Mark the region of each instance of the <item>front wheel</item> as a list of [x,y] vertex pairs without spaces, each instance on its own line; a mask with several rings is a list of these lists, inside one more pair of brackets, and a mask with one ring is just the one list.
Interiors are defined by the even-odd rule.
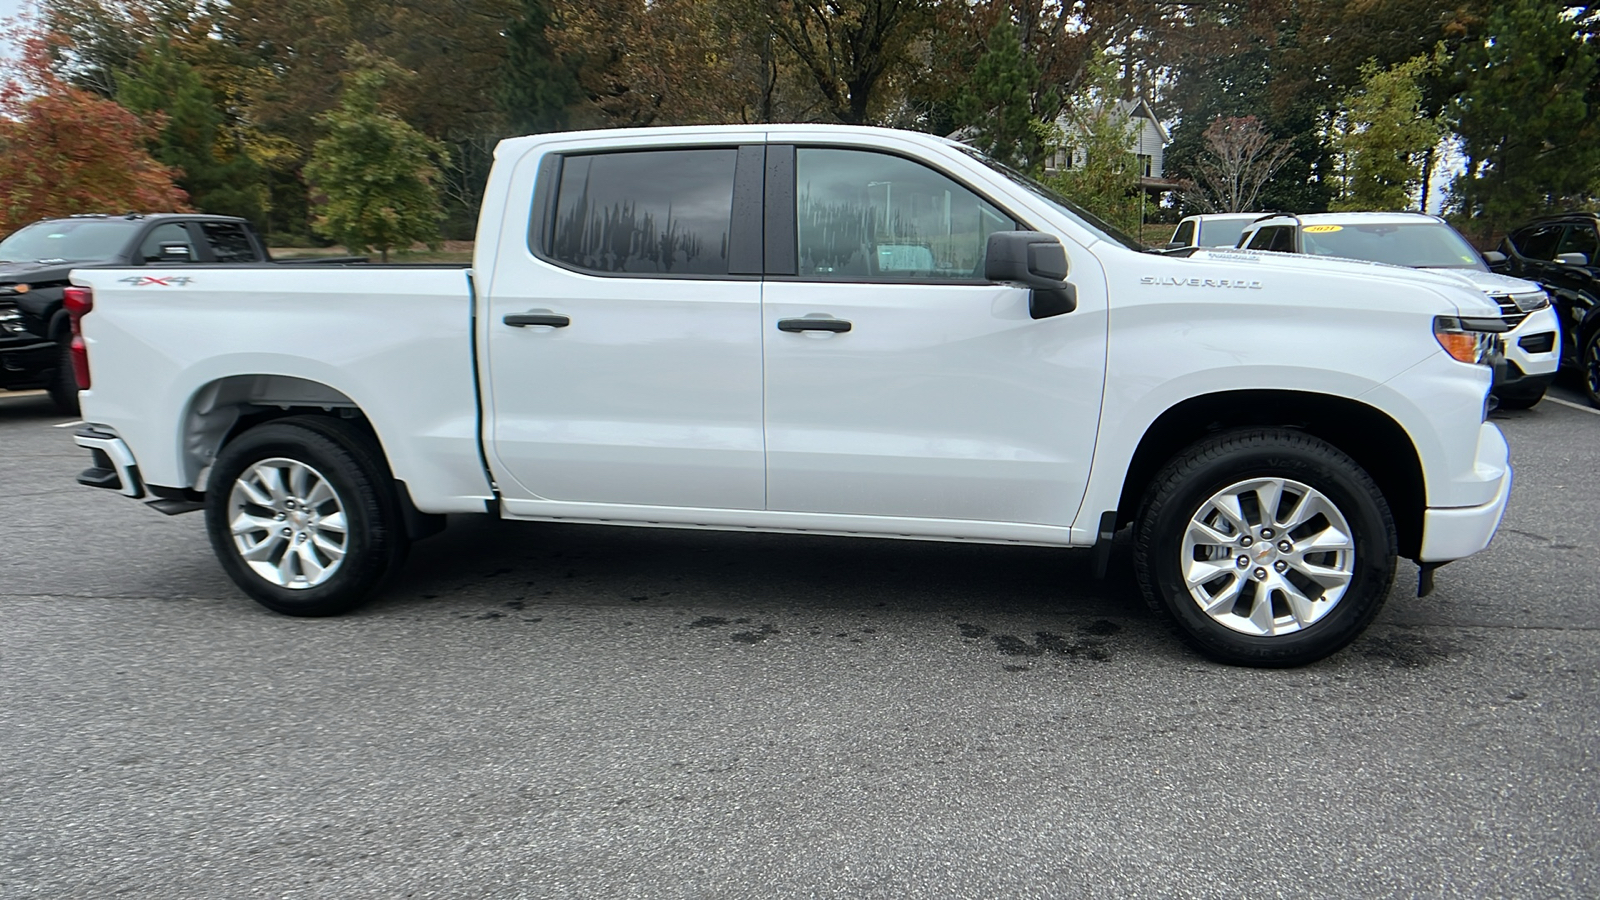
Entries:
[[52,400],[61,412],[71,415],[80,415],[79,391],[70,350],[70,335],[65,335],[57,342],[56,365],[49,375],[47,390]]
[[1585,391],[1590,404],[1600,408],[1600,328],[1596,328],[1588,337],[1583,346],[1580,357]]
[[1231,664],[1271,667],[1303,665],[1326,657],[1352,642],[1376,616],[1392,586],[1399,549],[1391,512],[1372,478],[1347,455],[1319,438],[1288,430],[1249,430],[1215,435],[1192,446],[1163,468],[1146,495],[1138,525],[1135,553],[1136,572],[1149,605],[1166,614],[1189,643],[1210,657]]
[[279,419],[250,429],[223,448],[211,470],[206,493],[206,525],[214,551],[233,582],[265,607],[292,616],[341,615],[370,599],[403,560],[408,545],[395,486],[384,463],[366,433],[341,420],[309,416]]
[[1497,395],[1499,407],[1508,410],[1524,410],[1529,409],[1538,404],[1544,398],[1545,390],[1542,386],[1539,390],[1517,394]]

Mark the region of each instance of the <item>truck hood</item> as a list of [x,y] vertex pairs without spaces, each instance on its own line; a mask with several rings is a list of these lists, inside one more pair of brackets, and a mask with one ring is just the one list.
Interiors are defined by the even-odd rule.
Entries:
[[[1453,270],[1427,270],[1345,258],[1308,256],[1300,254],[1222,248],[1196,251],[1190,256],[1190,260],[1237,264],[1245,262],[1259,270],[1285,274],[1294,273],[1309,277],[1341,275],[1386,282],[1403,287],[1428,287],[1455,306],[1458,314],[1472,316],[1499,316],[1499,306],[1490,299],[1485,289]],[[1527,284],[1507,277],[1506,281]]]
[[1459,277],[1488,294],[1513,295],[1543,293],[1543,287],[1533,282],[1492,272],[1469,269],[1428,269],[1427,271]]
[[82,267],[87,264],[80,262],[74,263],[20,261],[0,263],[0,284],[26,283],[32,284],[67,280],[68,274],[72,269]]

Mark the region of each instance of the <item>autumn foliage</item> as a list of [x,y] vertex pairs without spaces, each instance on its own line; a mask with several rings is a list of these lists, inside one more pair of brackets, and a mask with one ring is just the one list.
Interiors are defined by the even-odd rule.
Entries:
[[41,36],[24,37],[22,51],[0,87],[0,235],[40,218],[81,213],[183,211],[188,198],[173,182],[177,173],[154,160],[145,148],[152,135],[150,126],[118,104],[61,81],[49,68],[49,40]]

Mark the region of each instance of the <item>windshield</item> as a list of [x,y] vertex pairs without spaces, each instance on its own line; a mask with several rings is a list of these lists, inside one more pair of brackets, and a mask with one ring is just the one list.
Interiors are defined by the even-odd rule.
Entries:
[[1245,228],[1252,223],[1253,219],[1206,221],[1204,222],[1198,246],[1210,248],[1235,247]]
[[39,221],[19,230],[0,242],[0,261],[11,262],[55,261],[98,261],[114,258],[125,248],[134,231],[141,223],[132,221],[95,219],[77,220]]
[[1370,261],[1417,268],[1445,268],[1487,270],[1480,255],[1463,237],[1447,224],[1440,222],[1363,224],[1311,224],[1301,228],[1305,253]]
[[1120,244],[1130,249],[1144,251],[1149,249],[1144,244],[1125,234],[1108,223],[1030,177],[990,158],[975,149],[962,145],[961,149],[984,164],[1045,201],[1060,212],[1103,239]]

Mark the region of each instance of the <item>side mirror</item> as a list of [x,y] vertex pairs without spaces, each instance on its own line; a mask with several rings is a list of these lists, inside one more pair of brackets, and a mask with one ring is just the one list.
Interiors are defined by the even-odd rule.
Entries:
[[1583,267],[1589,265],[1589,259],[1587,255],[1579,252],[1570,252],[1566,253],[1557,254],[1553,261],[1568,266]]
[[1064,247],[1056,236],[1044,233],[1025,231],[993,232],[988,239],[985,267],[985,278],[990,281],[1033,289],[1030,299],[1030,314],[1035,320],[1071,312],[1076,308],[1076,292],[1065,280],[1068,273],[1068,262]]
[[1172,250],[1183,249],[1189,246],[1188,244],[1180,241],[1169,241],[1164,245],[1163,249],[1168,250]]
[[160,249],[160,260],[164,262],[189,262],[192,257],[190,247],[185,244],[161,244]]
[[1503,252],[1491,250],[1482,253],[1482,257],[1485,263],[1491,267],[1502,265],[1507,262],[1507,257]]

